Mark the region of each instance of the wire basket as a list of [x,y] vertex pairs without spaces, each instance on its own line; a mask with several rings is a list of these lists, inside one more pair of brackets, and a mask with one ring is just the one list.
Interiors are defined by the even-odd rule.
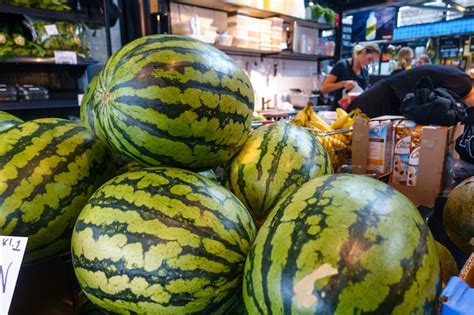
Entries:
[[352,128],[350,128],[324,132],[311,129],[307,128],[314,132],[318,137],[321,142],[328,153],[332,163],[333,167],[335,173],[339,172],[340,168],[346,161],[351,159]]

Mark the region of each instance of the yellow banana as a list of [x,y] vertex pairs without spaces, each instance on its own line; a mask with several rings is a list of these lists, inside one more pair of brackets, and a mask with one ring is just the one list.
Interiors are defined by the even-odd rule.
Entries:
[[346,113],[345,115],[341,116],[335,121],[331,124],[331,127],[334,129],[339,129],[343,127],[346,123],[348,119],[350,119],[349,115]]
[[308,121],[306,113],[302,110],[303,111],[298,112],[295,116],[291,121],[290,123],[296,125],[304,127],[306,127]]
[[311,109],[310,116],[310,124],[321,131],[333,131],[333,130],[329,124],[328,124],[321,118]]
[[336,112],[338,119],[347,115],[349,114],[343,109],[339,107],[337,109],[336,107]]

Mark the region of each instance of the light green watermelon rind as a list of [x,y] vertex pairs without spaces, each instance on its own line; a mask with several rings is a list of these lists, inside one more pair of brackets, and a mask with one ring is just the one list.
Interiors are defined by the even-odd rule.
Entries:
[[2,135],[2,146],[0,146],[0,201],[0,234],[4,235],[25,236],[29,237],[24,262],[28,263],[47,258],[68,250],[71,230],[80,211],[92,193],[113,174],[109,166],[110,153],[105,145],[84,128],[67,120],[53,119],[40,119],[27,122],[5,131]]
[[227,169],[226,186],[247,206],[256,220],[263,220],[269,212],[278,202],[310,179],[332,173],[332,167],[328,153],[314,134],[301,127],[279,123],[258,128],[250,137],[242,149],[231,161],[230,165]]
[[17,125],[22,123],[24,121],[19,118],[13,115],[6,112],[0,111],[0,132],[7,130]]
[[241,275],[246,255],[256,232],[251,216],[241,203],[227,190],[208,179],[191,172],[177,169],[156,167],[120,175],[104,185],[92,196],[76,222],[72,240],[72,250],[73,266],[82,289],[94,303],[109,311],[123,313],[173,313],[180,314],[198,312],[209,313],[216,312],[230,306],[231,300],[241,283]]
[[[283,201],[273,210],[260,230],[247,258],[244,273],[243,291],[245,304],[249,314],[311,314],[318,313],[350,314],[370,312],[384,314],[404,314],[419,313],[430,314],[434,312],[436,292],[439,281],[439,263],[433,239],[429,230],[417,210],[409,200],[383,183],[362,176],[346,175],[335,175],[313,179]],[[382,235],[391,235],[389,239]]]
[[207,44],[184,37],[169,35],[155,35],[138,39],[124,47],[109,59],[100,76],[95,97],[100,98],[96,112],[101,128],[105,132],[104,139],[128,157],[147,165],[173,165],[185,168],[201,170],[211,168],[222,164],[231,158],[244,144],[251,130],[251,123],[253,115],[253,91],[249,80],[242,69],[223,53]]

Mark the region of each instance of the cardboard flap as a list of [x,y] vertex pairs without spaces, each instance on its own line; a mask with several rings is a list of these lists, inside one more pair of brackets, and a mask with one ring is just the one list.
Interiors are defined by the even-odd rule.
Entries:
[[353,142],[357,142],[357,146],[352,145],[352,172],[355,174],[365,174],[367,170],[367,166],[368,162],[367,158],[369,142],[368,140],[369,130],[369,126],[367,121],[359,117],[357,117],[353,125]]

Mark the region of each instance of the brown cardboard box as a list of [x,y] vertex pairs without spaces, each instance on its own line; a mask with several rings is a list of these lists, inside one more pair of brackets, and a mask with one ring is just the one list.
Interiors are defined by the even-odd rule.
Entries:
[[[437,195],[443,190],[448,164],[447,165],[448,158],[452,158],[454,150],[454,142],[461,129],[459,126],[450,127],[434,126],[424,126],[422,132],[422,136],[418,174],[416,186],[409,186],[396,183],[390,183],[390,185],[407,196],[416,206],[420,205],[433,207]],[[356,174],[366,174],[367,170],[368,148],[368,123],[362,119],[358,118],[355,122],[353,127],[352,168],[352,172]],[[393,118],[390,116],[391,120],[399,117]]]
[[468,259],[465,263],[460,273],[459,277],[463,280],[472,288],[474,288],[474,253],[471,253],[470,257]]

